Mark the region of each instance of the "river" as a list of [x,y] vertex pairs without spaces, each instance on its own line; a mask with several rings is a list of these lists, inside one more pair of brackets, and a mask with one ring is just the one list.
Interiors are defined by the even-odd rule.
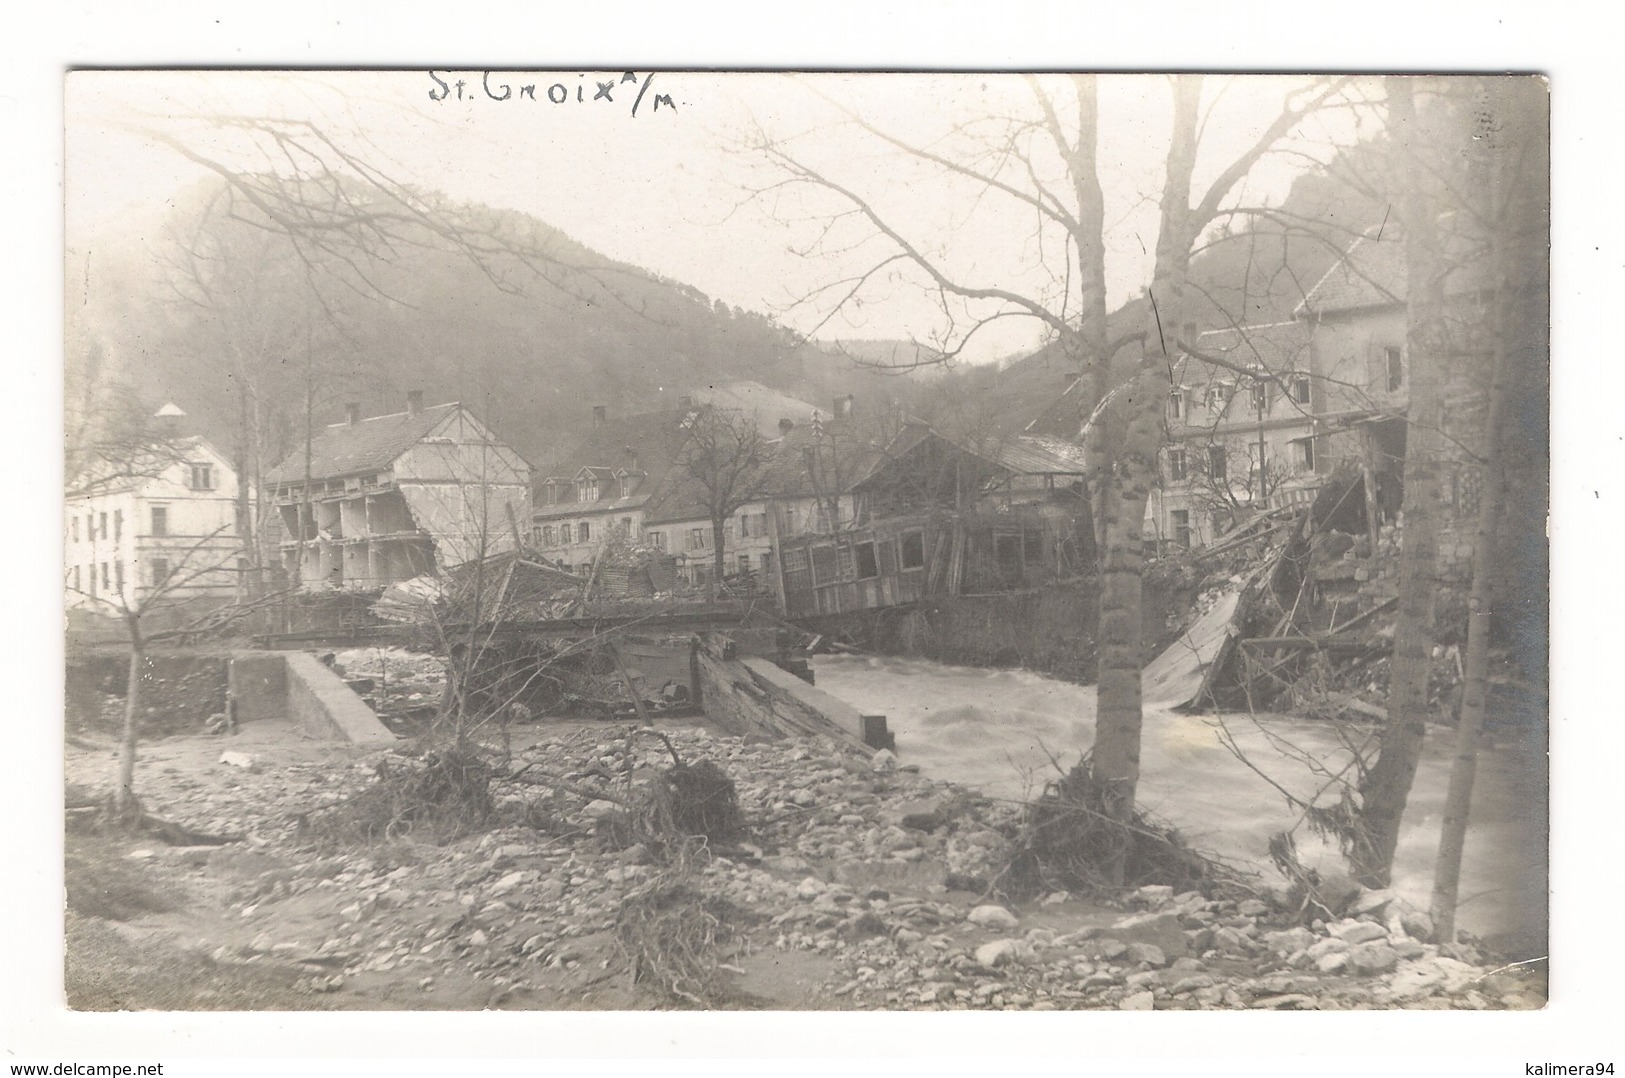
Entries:
[[[903,762],[919,764],[926,775],[980,789],[988,796],[1022,798],[1056,774],[1050,755],[1069,767],[1094,737],[1094,689],[1022,671],[966,668],[912,659],[825,655],[814,662],[818,687],[870,714],[886,714]],[[1227,729],[1248,759],[1276,782],[1302,796],[1326,783],[1288,753],[1302,753],[1335,773],[1350,759],[1332,724],[1284,716],[1184,715],[1157,704],[1146,705],[1139,804],[1178,827],[1196,846],[1253,866],[1268,880],[1280,880],[1267,858],[1268,837],[1295,824],[1298,815],[1280,794],[1221,743],[1221,728]],[[1460,889],[1459,926],[1516,952],[1543,953],[1547,921],[1547,807],[1543,747],[1503,742],[1481,752]],[[1454,731],[1433,729],[1408,805],[1394,868],[1394,888],[1418,907],[1428,907]],[[1295,832],[1302,857],[1310,864],[1337,864],[1337,854],[1301,827]]]

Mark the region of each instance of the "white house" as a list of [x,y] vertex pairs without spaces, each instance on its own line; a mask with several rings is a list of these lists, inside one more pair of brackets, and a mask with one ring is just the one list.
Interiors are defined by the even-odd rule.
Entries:
[[[225,457],[202,436],[176,436],[149,474],[84,483],[87,492],[65,500],[65,589],[68,606],[110,615],[148,602],[158,592],[177,602],[235,598],[239,584],[238,559],[241,543],[234,518],[239,481]],[[172,403],[156,413],[160,423],[177,424],[186,414]]]

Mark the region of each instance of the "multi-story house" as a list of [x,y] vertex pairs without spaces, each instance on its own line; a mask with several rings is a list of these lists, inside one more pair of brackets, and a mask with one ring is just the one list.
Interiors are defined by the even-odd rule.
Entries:
[[[639,542],[677,558],[692,582],[712,565],[710,526],[703,511],[693,520],[693,481],[681,467],[693,414],[706,405],[754,422],[764,439],[775,438],[813,416],[815,407],[750,381],[706,388],[680,398],[676,407],[612,418],[605,406],[595,406],[589,432],[538,481],[532,523],[531,543],[544,557],[577,573],[586,573],[606,541],[616,539]],[[760,508],[741,510],[734,535],[741,540],[760,540]],[[739,548],[757,569],[765,547],[756,542]],[[740,565],[737,557],[730,557],[730,569]],[[735,542],[725,539],[731,554]]]
[[1167,436],[1159,457],[1160,480],[1147,504],[1146,538],[1180,547],[1204,546],[1253,512],[1309,498],[1329,465],[1316,420],[1327,404],[1323,384],[1315,371],[1313,344],[1316,326],[1308,320],[1295,321],[1211,331],[1195,335],[1192,354],[1184,354],[1175,362],[1165,416]]
[[241,544],[236,525],[237,477],[224,456],[202,436],[183,434],[185,413],[171,402],[156,413],[161,435],[166,428],[170,436],[150,452],[148,465],[129,468],[130,462],[108,462],[115,472],[130,470],[138,473],[115,478],[83,477],[82,492],[65,501],[65,589],[69,607],[104,614],[151,605],[151,600],[162,595],[166,605],[227,601],[236,597],[239,582],[238,559]]
[[515,450],[501,441],[459,402],[423,407],[421,392],[409,393],[406,411],[363,419],[358,404],[349,404],[345,421],[315,431],[308,450],[296,450],[267,475],[267,486],[281,514],[283,563],[291,578],[306,590],[371,590],[516,548],[523,538],[523,523],[530,518],[530,467]]

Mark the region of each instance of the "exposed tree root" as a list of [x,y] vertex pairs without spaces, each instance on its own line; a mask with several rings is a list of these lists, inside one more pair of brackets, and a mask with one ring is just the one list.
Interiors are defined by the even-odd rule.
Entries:
[[1047,784],[1041,795],[1027,806],[1021,831],[1012,845],[1009,859],[992,884],[993,891],[1018,900],[1059,889],[1107,898],[1144,885],[1169,885],[1176,891],[1228,889],[1251,891],[1240,874],[1190,847],[1176,830],[1137,810],[1126,823],[1106,812],[1105,787],[1094,778],[1091,759],[1087,754],[1070,772]]

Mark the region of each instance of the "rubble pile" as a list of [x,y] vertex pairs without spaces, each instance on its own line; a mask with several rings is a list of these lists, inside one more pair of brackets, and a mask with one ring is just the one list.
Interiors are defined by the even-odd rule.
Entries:
[[[666,732],[684,762],[712,761],[733,781],[747,833],[694,859],[687,887],[742,914],[717,962],[737,978],[739,1005],[838,1008],[1169,1008],[1540,1007],[1540,992],[1518,977],[1488,976],[1463,950],[1429,943],[1426,918],[1386,892],[1364,893],[1341,920],[1299,925],[1267,901],[1223,899],[1144,886],[1112,909],[1057,892],[1018,909],[997,903],[989,884],[1019,827],[1021,808],[922,777],[885,750],[867,759],[812,740],[766,743],[676,728]],[[338,849],[310,841],[310,818],[377,782],[382,753],[345,762],[227,767],[204,783],[174,768],[143,776],[148,799],[167,817],[199,830],[245,835],[230,847],[143,849],[144,858],[172,870],[190,895],[214,890],[223,908],[203,945],[216,962],[278,964],[301,971],[306,991],[325,993],[388,980],[390,1006],[433,1006],[437,986],[449,981],[487,985],[486,1006],[642,1006],[616,944],[617,915],[666,870],[658,849],[615,841],[618,801],[585,796],[595,789],[620,798],[673,763],[666,744],[599,726],[545,736],[517,757],[561,778],[562,786],[497,783],[493,828],[437,845],[408,836]],[[794,999],[759,993],[745,966],[784,952],[801,952],[821,970],[816,983]]]

